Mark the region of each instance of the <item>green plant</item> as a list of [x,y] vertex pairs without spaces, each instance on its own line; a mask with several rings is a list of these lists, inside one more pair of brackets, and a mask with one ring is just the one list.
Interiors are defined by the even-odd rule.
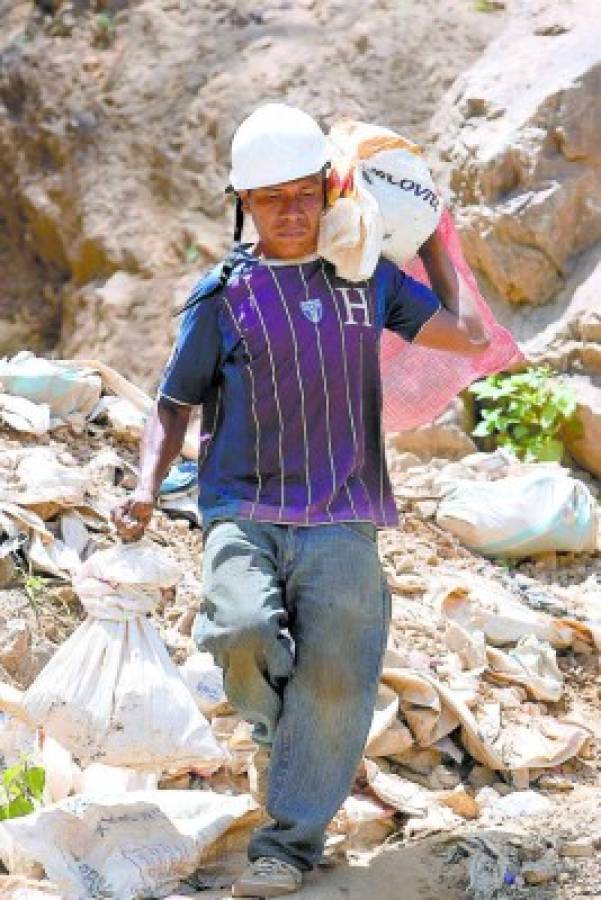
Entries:
[[47,583],[47,579],[30,573],[25,576],[23,586],[24,590],[35,613],[38,617],[38,605]]
[[476,11],[483,12],[492,12],[502,10],[506,8],[506,3],[501,0],[474,0],[473,7]]
[[193,263],[197,261],[200,255],[199,249],[195,244],[191,244],[186,247],[185,253],[186,263]]
[[24,755],[20,762],[2,771],[0,782],[0,820],[2,820],[24,816],[32,812],[41,801],[45,783],[45,772],[43,768],[29,765],[26,757]]
[[111,36],[115,30],[115,24],[111,15],[105,12],[101,12],[96,15],[96,22],[98,29],[104,31],[107,35]]
[[543,366],[530,369],[522,373],[510,375],[493,375],[472,385],[469,390],[479,400],[481,420],[472,433],[476,437],[493,439],[496,445],[509,448],[523,461],[561,461],[565,451],[563,438],[570,433],[576,436],[582,428],[575,415],[576,401],[573,392],[554,376],[551,369]]

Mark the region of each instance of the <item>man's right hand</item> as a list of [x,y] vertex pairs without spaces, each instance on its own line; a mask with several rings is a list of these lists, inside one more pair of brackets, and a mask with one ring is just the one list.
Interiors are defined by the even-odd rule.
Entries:
[[143,536],[146,529],[151,519],[154,507],[154,498],[151,492],[137,487],[132,494],[122,503],[113,509],[111,514],[112,520],[116,527],[118,533],[123,540],[127,542],[140,540]]

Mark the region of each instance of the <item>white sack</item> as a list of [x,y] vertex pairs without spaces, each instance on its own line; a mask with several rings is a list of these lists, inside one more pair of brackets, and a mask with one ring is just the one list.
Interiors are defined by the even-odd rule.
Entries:
[[154,628],[146,618],[160,595],[160,588],[173,585],[178,580],[179,570],[167,556],[150,545],[139,543],[121,545],[91,554],[72,582],[89,616],[58,650],[23,696],[23,711],[29,722],[40,725],[84,765],[96,762],[148,771],[194,769],[208,774],[220,766],[225,756]]
[[49,879],[60,888],[62,900],[76,900],[109,896],[125,900],[165,896],[177,890],[178,882],[194,872],[214,842],[258,807],[249,795],[230,796],[209,791],[141,791],[128,794],[76,796],[39,810],[25,817],[0,823],[0,857],[11,873],[28,872],[33,860],[43,867]]
[[87,416],[99,401],[101,392],[101,377],[76,363],[59,363],[46,359],[36,357],[33,353],[23,352],[10,359],[0,359],[0,383],[5,393],[25,398],[37,404],[47,403],[54,417],[67,418],[76,412]]
[[455,535],[467,547],[486,556],[523,557],[546,551],[588,551],[597,549],[598,519],[595,500],[586,486],[581,482],[572,478],[560,467],[550,471],[546,466],[540,472],[536,470],[523,476],[509,477],[491,482],[456,479],[447,483],[448,493],[439,506],[437,514],[438,524]]
[[442,202],[437,192],[419,147],[387,128],[351,120],[344,120],[333,127],[328,137],[332,150],[333,169],[329,185],[340,185],[341,196],[330,197],[334,202],[322,218],[318,252],[335,265],[339,276],[356,282],[371,277],[381,254],[401,267],[414,258],[420,247],[436,230],[442,211]]

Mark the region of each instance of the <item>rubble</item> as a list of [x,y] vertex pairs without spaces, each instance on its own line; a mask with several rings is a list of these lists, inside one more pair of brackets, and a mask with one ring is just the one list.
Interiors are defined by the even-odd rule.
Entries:
[[[363,774],[328,832],[338,857],[380,847],[388,839],[416,842],[437,834],[456,835],[471,827],[518,827],[552,818],[567,799],[576,796],[587,765],[592,767],[601,730],[595,724],[601,620],[601,561],[595,553],[556,553],[554,562],[526,559],[508,569],[467,550],[437,524],[433,515],[450,477],[498,480],[521,466],[503,452],[471,455],[458,462],[422,462],[407,453],[391,459],[394,489],[403,518],[401,528],[379,533],[379,548],[393,597],[391,631],[376,709],[366,747]],[[28,689],[44,664],[55,657],[84,619],[86,603],[80,587],[89,561],[106,559],[117,546],[109,512],[132,484],[136,450],[100,421],[75,430],[63,427],[42,438],[0,427],[0,543],[12,565],[13,586],[0,593],[0,708],[6,711],[0,731],[0,752],[7,763],[26,745],[47,770],[49,804],[90,796],[99,786],[127,798],[138,790],[194,796],[200,787],[235,797],[258,796],[261,778],[248,726],[235,714],[223,692],[222,674],[209,654],[198,653],[191,637],[194,619],[202,601],[200,532],[158,510],[146,534],[152,550],[166,550],[184,574],[176,586],[159,588],[146,608],[199,714],[206,716],[225,757],[216,773],[200,776],[191,764],[172,767],[124,768],[74,755],[46,734],[46,743],[11,717],[22,705],[22,694],[13,688]],[[499,846],[505,869],[527,884],[552,870],[538,857],[527,861],[530,868],[513,871]],[[476,872],[473,846],[467,855]],[[105,613],[107,598],[99,599]]]

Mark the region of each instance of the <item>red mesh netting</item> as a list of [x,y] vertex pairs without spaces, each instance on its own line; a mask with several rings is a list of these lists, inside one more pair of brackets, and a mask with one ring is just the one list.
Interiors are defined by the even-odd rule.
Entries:
[[[471,291],[491,335],[491,344],[486,351],[476,357],[466,357],[453,353],[425,348],[403,342],[400,337],[388,331],[383,332],[381,347],[381,368],[383,380],[383,423],[385,432],[405,431],[430,422],[448,406],[456,395],[477,379],[502,370],[524,358],[511,334],[497,322],[479,291],[476,280],[463,255],[458,234],[449,211],[444,210],[437,230],[456,269]],[[411,276],[428,285],[429,281],[421,261],[417,258],[405,269]]]

